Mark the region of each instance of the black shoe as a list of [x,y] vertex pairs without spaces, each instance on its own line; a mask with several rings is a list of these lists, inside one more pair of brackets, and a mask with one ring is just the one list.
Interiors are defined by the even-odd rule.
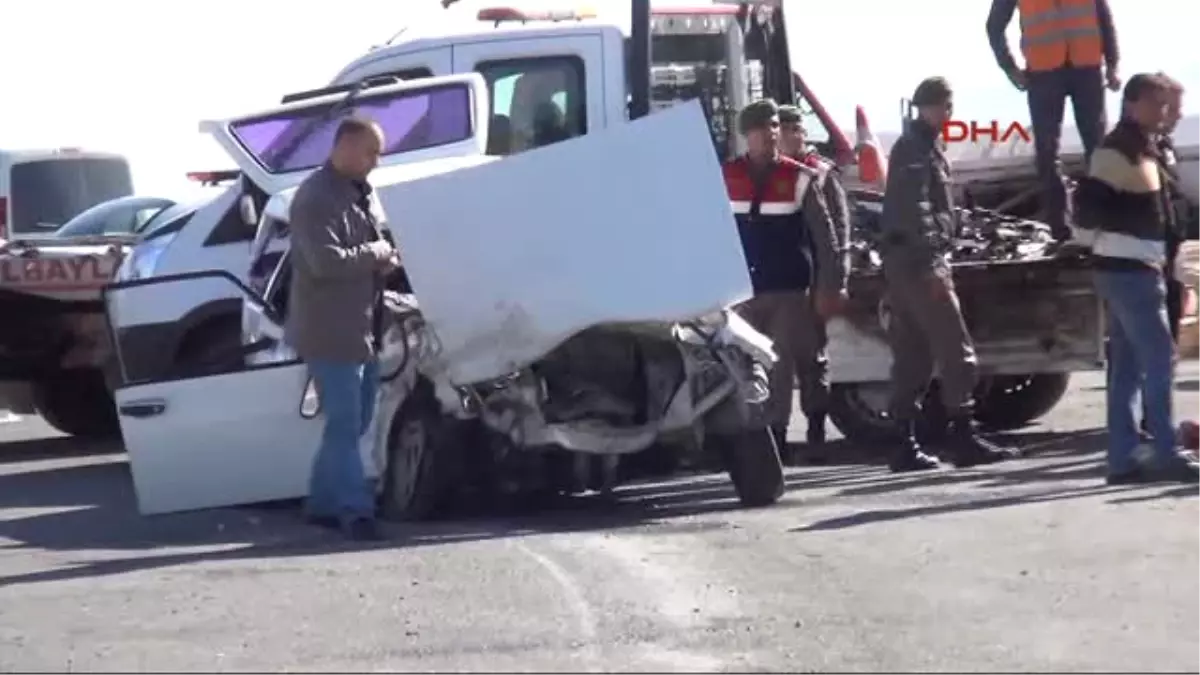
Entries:
[[377,521],[371,518],[357,518],[350,521],[344,526],[343,531],[347,538],[353,541],[364,542],[371,542],[382,541],[384,537],[378,526]]
[[318,515],[305,515],[305,522],[310,525],[326,529],[338,530],[341,529],[341,522],[336,516]]
[[937,459],[924,453],[916,438],[914,425],[901,423],[901,437],[889,466],[890,470],[894,473],[902,473],[932,470],[940,468],[940,464]]
[[897,453],[893,458],[889,464],[889,469],[894,473],[904,473],[933,470],[941,468],[940,462],[935,458],[921,451],[913,453]]
[[1105,483],[1111,486],[1134,485],[1148,482],[1149,478],[1144,470],[1140,467],[1135,467],[1128,470],[1117,472],[1109,472],[1106,476]]
[[972,416],[968,415],[960,415],[950,422],[950,433],[947,444],[953,464],[958,468],[967,468],[975,466],[995,463],[1020,457],[1019,451],[999,444],[982,437],[977,432]]
[[1187,484],[1200,483],[1200,465],[1194,456],[1183,452],[1172,455],[1168,460],[1156,460],[1148,472],[1153,480],[1176,482]]

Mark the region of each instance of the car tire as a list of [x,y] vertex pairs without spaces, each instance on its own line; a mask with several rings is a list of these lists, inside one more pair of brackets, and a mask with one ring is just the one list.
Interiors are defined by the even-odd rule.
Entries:
[[1041,373],[1039,374],[995,377],[977,398],[975,416],[981,427],[988,430],[1001,431],[1017,429],[1045,415],[1052,410],[1069,390],[1070,373]]
[[49,425],[62,432],[78,438],[90,440],[110,440],[120,437],[120,427],[113,398],[105,381],[104,373],[98,369],[73,369],[56,373],[41,381],[32,383],[32,393],[34,405],[38,413]]
[[722,434],[709,436],[709,442],[724,459],[728,473],[740,502],[746,507],[764,507],[775,503],[783,496],[785,489],[784,471],[775,440],[768,427],[761,427],[735,435]]
[[458,445],[455,438],[457,423],[442,414],[430,383],[422,379],[401,405],[391,425],[388,436],[387,462],[382,472],[384,483],[380,506],[384,518],[395,521],[422,521],[434,518],[452,495],[459,476]]

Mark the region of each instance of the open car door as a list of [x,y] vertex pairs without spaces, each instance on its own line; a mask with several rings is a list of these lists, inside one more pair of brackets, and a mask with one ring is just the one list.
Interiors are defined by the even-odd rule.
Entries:
[[[229,364],[232,360],[244,365],[214,369],[214,375],[201,372],[161,373],[149,380],[125,369],[127,354],[120,330],[111,332],[120,368],[121,382],[113,393],[131,468],[139,511],[147,515],[294,498],[305,495],[309,471],[323,426],[310,402],[304,403],[308,382],[307,367],[296,359],[254,360],[242,356],[270,344],[224,346],[228,354],[213,353],[213,363]],[[105,296],[120,294],[128,307],[149,306],[157,293],[173,292],[160,286],[213,285],[224,293],[236,292],[274,322],[280,316],[232,275],[224,271],[203,271],[124,282],[104,288]]]
[[433,159],[485,154],[487,141],[488,95],[485,81],[478,73],[466,73],[398,82],[390,78],[370,80],[354,85],[321,90],[313,95],[259,113],[222,121],[203,121],[200,130],[211,135],[234,160],[242,172],[270,196],[299,183],[327,160],[340,119],[353,114],[377,121],[386,139],[380,160],[381,167]]

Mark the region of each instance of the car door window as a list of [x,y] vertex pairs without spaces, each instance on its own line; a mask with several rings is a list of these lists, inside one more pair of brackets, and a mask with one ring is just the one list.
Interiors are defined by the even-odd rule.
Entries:
[[134,232],[138,216],[144,209],[139,209],[136,207],[125,207],[114,210],[105,220],[103,226],[103,234],[128,234]]
[[132,232],[140,232],[159,214],[163,211],[163,207],[158,206],[146,207],[136,211],[133,215],[132,224]]
[[586,111],[584,65],[581,59],[571,56],[546,57],[483,62],[476,66],[487,82],[492,106],[491,113],[488,154],[503,156],[569,139],[586,133]]

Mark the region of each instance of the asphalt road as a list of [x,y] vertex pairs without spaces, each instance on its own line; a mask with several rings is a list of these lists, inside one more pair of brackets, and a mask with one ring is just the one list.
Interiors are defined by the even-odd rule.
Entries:
[[[1043,423],[1014,436],[1033,456],[1006,465],[895,478],[881,467],[851,463],[789,470],[790,492],[777,508],[738,510],[724,476],[699,476],[625,489],[616,506],[582,498],[543,515],[480,516],[456,523],[390,527],[388,543],[356,548],[304,525],[288,508],[228,510],[146,519],[135,514],[128,472],[120,456],[49,435],[37,421],[0,424],[0,538],[0,670],[15,671],[265,670],[348,671],[412,670],[631,671],[1194,671],[1200,668],[1197,488],[1165,485],[1110,489],[1102,484],[1102,390],[1097,376],[1077,377],[1070,397]],[[1197,413],[1197,367],[1184,365],[1178,387],[1178,410]]]

